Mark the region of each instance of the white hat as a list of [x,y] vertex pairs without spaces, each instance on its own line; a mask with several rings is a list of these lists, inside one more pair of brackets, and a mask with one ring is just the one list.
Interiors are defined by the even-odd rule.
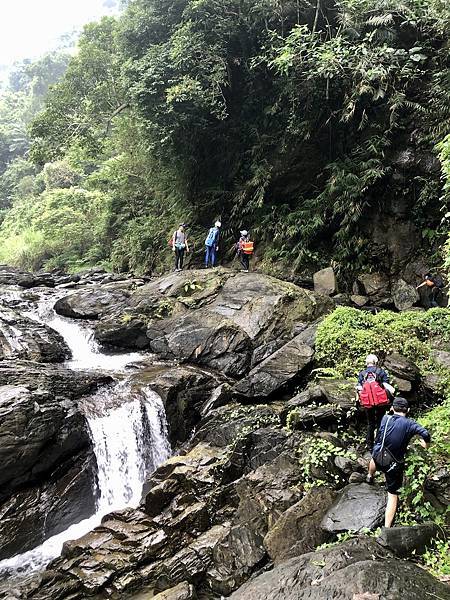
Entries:
[[248,235],[248,231],[246,230],[242,230],[241,232],[240,230],[240,234],[244,236]]
[[369,354],[366,359],[366,365],[372,364],[375,365],[378,363],[378,358],[377,356],[373,354]]
[[216,221],[215,223],[215,227],[221,227],[221,223],[220,221]]

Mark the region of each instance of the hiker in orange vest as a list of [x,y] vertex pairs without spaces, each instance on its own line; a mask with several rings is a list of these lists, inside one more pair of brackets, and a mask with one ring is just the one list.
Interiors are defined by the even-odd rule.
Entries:
[[236,245],[237,255],[238,256],[242,266],[243,267],[242,272],[249,272],[249,264],[250,258],[253,253],[253,243],[249,237],[249,231],[245,230],[240,231],[240,236],[239,240]]
[[359,373],[357,387],[358,401],[365,412],[367,420],[366,444],[367,450],[371,451],[373,447],[375,431],[379,429],[381,421],[385,413],[390,404],[390,395],[396,390],[389,384],[388,375],[385,370],[378,367],[378,357],[373,354],[369,354],[366,359],[366,368]]

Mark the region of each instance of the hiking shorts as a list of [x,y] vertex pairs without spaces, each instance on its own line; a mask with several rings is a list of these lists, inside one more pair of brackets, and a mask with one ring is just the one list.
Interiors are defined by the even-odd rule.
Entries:
[[402,465],[397,465],[396,467],[384,473],[385,477],[387,491],[392,494],[398,495],[399,491],[403,484],[404,466]]

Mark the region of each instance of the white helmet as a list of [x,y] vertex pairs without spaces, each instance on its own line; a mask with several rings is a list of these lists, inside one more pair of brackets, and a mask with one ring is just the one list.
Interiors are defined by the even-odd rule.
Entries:
[[366,365],[376,365],[378,362],[378,358],[377,356],[373,354],[369,354],[366,359]]
[[240,233],[242,236],[246,236],[248,235],[248,231],[247,230],[244,230],[240,231]]
[[221,227],[221,223],[220,221],[216,221],[215,223],[215,227]]

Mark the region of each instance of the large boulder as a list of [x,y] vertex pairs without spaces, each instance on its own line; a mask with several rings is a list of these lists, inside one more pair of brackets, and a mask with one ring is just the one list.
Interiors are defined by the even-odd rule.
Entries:
[[92,514],[95,509],[95,465],[87,423],[73,402],[67,399],[56,399],[48,390],[42,389],[32,392],[25,387],[9,385],[0,387],[0,513],[4,516],[0,521],[0,536],[3,541],[0,551],[0,559],[31,548],[50,536],[63,530],[70,524]]
[[147,334],[152,351],[166,358],[203,364],[235,376],[240,376],[251,367],[247,354],[251,353],[253,366],[261,361],[295,335],[293,331],[300,323],[303,328],[333,308],[333,302],[325,296],[300,288],[295,285],[259,273],[243,274],[224,269],[211,270],[195,270],[171,274],[150,282],[131,292],[124,312],[105,315],[96,328],[96,336],[99,341],[111,345],[123,345],[126,338],[126,347],[137,347],[137,340],[143,348],[142,331],[138,323],[149,322]]
[[352,540],[324,550],[310,553],[293,558],[258,576],[248,582],[231,595],[231,600],[379,600],[396,600],[402,598],[410,600],[421,600],[438,597],[444,600],[450,599],[450,592],[449,588],[417,565],[394,558],[373,540],[365,538]]
[[71,356],[69,348],[61,335],[49,327],[22,315],[15,311],[5,307],[0,307],[0,359],[17,359],[34,360],[47,363],[62,362]]
[[391,303],[390,281],[388,277],[381,273],[368,273],[359,276],[357,280],[363,295],[368,296],[370,304],[379,305],[383,306]]
[[400,311],[411,309],[420,299],[419,294],[415,287],[409,284],[402,279],[398,279],[393,283],[392,288],[392,296],[395,307]]
[[0,550],[0,559],[8,558],[34,548],[50,537],[63,531],[75,523],[93,515],[96,509],[96,496],[94,492],[96,479],[96,464],[93,452],[83,452],[77,455],[69,457],[58,466],[44,482],[15,491],[8,499],[0,503],[0,536],[2,543]]
[[299,376],[304,369],[312,362],[314,354],[314,350],[303,342],[300,334],[258,365],[242,380],[234,387],[234,392],[241,397],[250,398],[257,398],[269,396]]
[[54,308],[58,315],[79,319],[97,319],[102,316],[115,312],[121,307],[125,307],[129,295],[127,291],[114,289],[95,288],[84,290],[73,293],[60,299],[55,303]]
[[173,359],[208,366],[227,375],[238,377],[243,375],[249,369],[252,347],[251,340],[245,332],[230,320],[215,313],[198,311],[189,314],[150,323],[147,333],[150,343],[150,350],[165,359]]
[[412,526],[400,526],[382,529],[380,534],[377,538],[377,542],[390,550],[397,556],[401,558],[405,557],[414,553],[420,556],[431,543],[433,539],[438,536],[441,530],[436,523],[431,522]]
[[420,373],[418,368],[414,363],[397,352],[394,352],[387,355],[383,365],[386,368],[393,379],[392,381],[397,385],[399,391],[404,394],[409,394],[415,390],[420,380]]
[[62,399],[76,399],[95,391],[98,387],[112,382],[112,378],[108,375],[96,372],[80,371],[73,371],[61,365],[55,364],[51,365],[32,361],[16,360],[2,360],[0,364],[0,386],[4,385],[23,386],[32,391],[47,390],[54,396]]
[[364,484],[350,484],[341,491],[336,501],[327,512],[322,521],[322,526],[325,531],[332,533],[337,533],[347,531],[360,531],[364,529],[375,529],[383,520],[386,502],[386,492],[380,488],[363,483]]
[[336,497],[336,493],[329,488],[323,487],[313,488],[297,503],[287,509],[269,530],[264,539],[264,545],[271,559],[276,563],[312,551],[319,545],[327,541],[328,536],[321,527],[321,521]]
[[331,295],[336,294],[338,290],[337,285],[336,277],[334,271],[332,267],[328,267],[317,272],[313,276],[314,286],[314,290],[319,293],[326,295]]

